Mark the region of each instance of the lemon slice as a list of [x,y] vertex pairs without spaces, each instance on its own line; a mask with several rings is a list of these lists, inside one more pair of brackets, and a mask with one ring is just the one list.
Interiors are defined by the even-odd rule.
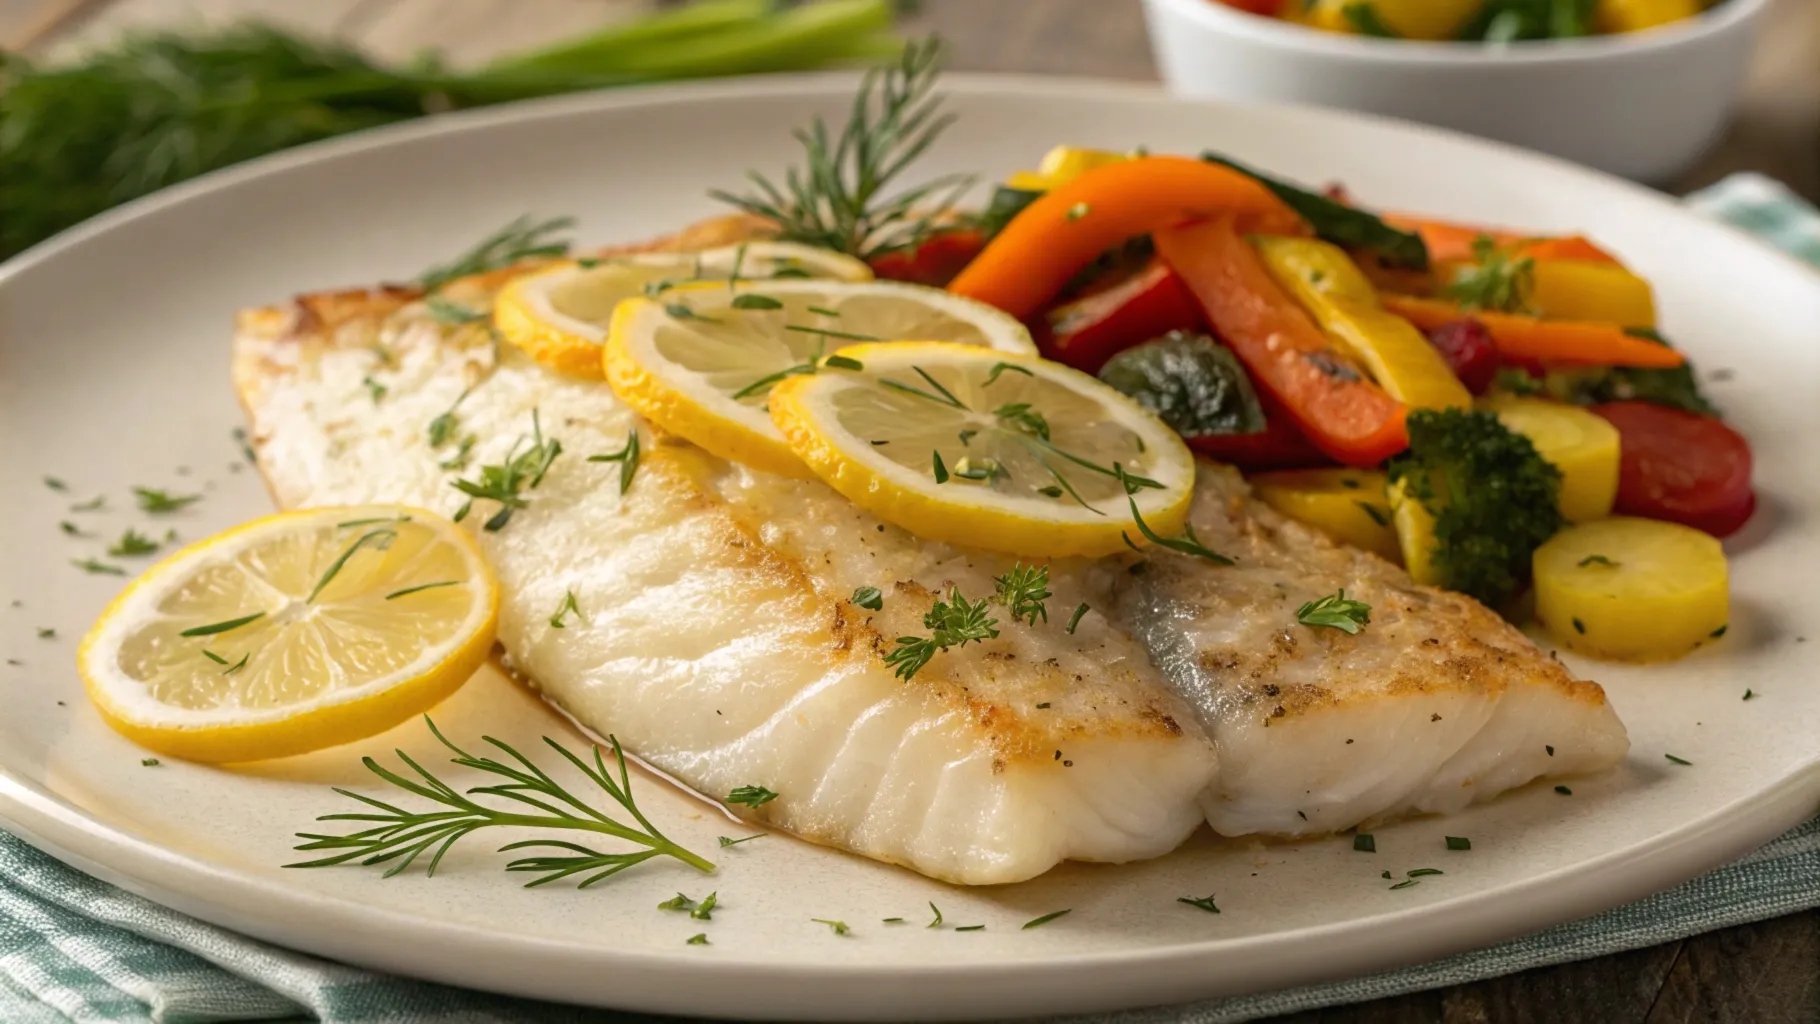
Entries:
[[1033,354],[1036,350],[1024,325],[996,308],[928,287],[892,282],[845,283],[809,280],[689,285],[669,290],[657,298],[628,300],[616,310],[604,362],[606,379],[622,400],[654,423],[722,457],[783,475],[810,476],[765,411],[769,391],[784,378],[814,371],[827,354],[856,341],[911,339],[952,342],[1014,354]]
[[924,538],[1033,556],[1104,556],[1144,542],[1145,533],[1135,522],[1119,470],[1138,484],[1131,496],[1149,532],[1167,538],[1180,532],[1186,518],[1195,474],[1192,456],[1177,434],[1147,410],[1091,376],[1039,358],[951,344],[902,342],[851,346],[837,352],[836,367],[781,382],[771,393],[770,412],[795,453],[825,482],[868,511]]
[[493,320],[501,335],[544,365],[574,376],[599,379],[602,373],[601,348],[607,339],[607,324],[617,304],[665,282],[739,278],[824,278],[849,281],[871,280],[871,269],[862,261],[838,252],[792,243],[756,241],[697,252],[646,253],[569,263],[512,281],[496,297]]
[[483,662],[493,645],[498,605],[497,581],[469,534],[445,518],[422,509],[383,505],[316,509],[267,516],[184,548],[134,580],[104,611],[79,648],[78,666],[90,698],[105,720],[121,734],[159,753],[196,761],[227,762],[287,756],[372,736],[428,709],[460,687]]

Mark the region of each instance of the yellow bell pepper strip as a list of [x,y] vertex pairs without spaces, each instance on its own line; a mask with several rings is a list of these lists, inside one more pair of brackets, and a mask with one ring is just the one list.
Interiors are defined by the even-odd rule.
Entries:
[[[1439,41],[1455,39],[1464,23],[1482,8],[1483,0],[1369,0],[1368,4],[1355,0],[1315,0],[1311,3],[1292,3],[1286,6],[1306,8],[1296,20],[1329,31],[1357,34],[1378,34],[1367,30],[1376,22],[1382,31],[1401,38]],[[1361,17],[1359,7],[1370,7],[1370,17]]]
[[1067,146],[1056,146],[1044,156],[1038,171],[1048,182],[1049,188],[1069,183],[1088,171],[1123,162],[1131,158],[1131,154]]
[[1382,308],[1376,289],[1344,251],[1330,243],[1302,238],[1258,237],[1252,239],[1272,276],[1313,317],[1327,333],[1364,366],[1386,394],[1412,408],[1470,408],[1472,396],[1427,338],[1406,320]]
[[1039,172],[1031,171],[1016,171],[1006,179],[1005,187],[1012,190],[1039,193],[1046,192],[1051,184],[1048,177]]
[[1647,280],[1615,263],[1565,259],[1537,259],[1533,266],[1529,299],[1539,315],[1551,319],[1605,322],[1630,327],[1654,328],[1658,322],[1652,286]]
[[1018,214],[948,287],[952,293],[987,303],[1026,320],[1062,291],[1069,281],[1103,252],[1136,236],[1215,215],[1238,216],[1247,230],[1291,235],[1305,230],[1301,219],[1258,181],[1230,169],[1183,157],[1151,156],[1100,167],[1046,193]]
[[1469,317],[1484,323],[1500,353],[1508,360],[1563,364],[1668,368],[1682,365],[1686,358],[1677,351],[1631,335],[1617,324],[1543,319],[1528,316],[1463,309],[1451,302],[1389,294],[1383,296],[1384,306],[1426,332],[1435,330],[1450,322]]
[[1280,403],[1308,439],[1335,460],[1354,466],[1373,466],[1408,446],[1404,423],[1408,409],[1370,381],[1275,282],[1258,254],[1227,218],[1153,233],[1157,252],[1190,289],[1217,333],[1243,362],[1259,391]]
[[1601,31],[1612,33],[1627,33],[1658,27],[1694,17],[1700,13],[1701,5],[1699,0],[1598,0],[1595,15]]

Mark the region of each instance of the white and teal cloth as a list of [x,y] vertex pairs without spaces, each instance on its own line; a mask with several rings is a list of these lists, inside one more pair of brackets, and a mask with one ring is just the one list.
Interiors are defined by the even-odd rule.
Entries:
[[[71,1022],[186,1024],[193,1022],[269,1020],[362,1024],[366,1022],[548,1023],[583,1019],[621,1023],[651,1019],[629,1014],[592,1013],[380,975],[274,947],[171,911],[77,871],[0,831],[0,1020],[9,1024],[67,1024]],[[1099,1024],[1218,1024],[1394,995],[1504,975],[1535,967],[1615,953],[1820,906],[1820,819],[1796,829],[1736,863],[1634,904],[1508,943],[1393,972],[1268,994],[1119,1014]],[[1820,212],[1771,179],[1746,173],[1689,197],[1690,205],[1820,266]]]

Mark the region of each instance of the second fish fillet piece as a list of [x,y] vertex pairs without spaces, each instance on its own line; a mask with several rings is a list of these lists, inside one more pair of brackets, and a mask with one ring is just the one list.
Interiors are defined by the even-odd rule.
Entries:
[[[1616,765],[1629,750],[1626,732],[1598,684],[1577,680],[1507,622],[1470,597],[1414,584],[1403,571],[1372,554],[1347,547],[1251,498],[1244,482],[1231,469],[1203,466],[1190,521],[1200,539],[1236,562],[1214,571],[1166,558],[1125,583],[1119,609],[1217,745],[1222,770],[1202,799],[1208,820],[1220,834],[1320,834],[1416,813],[1451,812],[1541,777],[1592,773]],[[1300,607],[1339,591],[1370,606],[1370,623],[1356,635],[1297,624]]]

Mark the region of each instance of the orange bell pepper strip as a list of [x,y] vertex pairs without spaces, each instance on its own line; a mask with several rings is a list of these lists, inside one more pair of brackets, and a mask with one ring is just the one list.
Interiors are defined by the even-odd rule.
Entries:
[[1298,215],[1255,179],[1218,165],[1186,157],[1152,156],[1114,163],[1091,170],[1043,195],[1019,213],[948,287],[952,293],[987,303],[1026,320],[1062,291],[1071,278],[1102,253],[1130,239],[1193,220],[1224,214],[1238,216],[1249,230],[1305,235],[1307,228]]
[[1475,259],[1474,245],[1480,237],[1490,237],[1498,247],[1509,251],[1514,255],[1542,259],[1568,259],[1615,263],[1620,262],[1615,256],[1581,235],[1551,238],[1398,214],[1384,214],[1380,217],[1391,226],[1421,235],[1432,261],[1470,261]]
[[1566,364],[1638,367],[1643,368],[1671,368],[1683,365],[1686,356],[1672,348],[1628,334],[1616,324],[1581,321],[1557,320],[1463,308],[1450,302],[1387,294],[1382,296],[1383,305],[1425,331],[1432,331],[1450,322],[1471,318],[1484,324],[1501,355],[1511,360]]
[[1359,466],[1374,465],[1407,447],[1404,405],[1388,396],[1347,356],[1333,347],[1327,336],[1293,298],[1276,283],[1255,250],[1229,218],[1154,232],[1158,255],[1180,275],[1202,307],[1215,331],[1234,351],[1260,389],[1276,401],[1314,445],[1339,462]]

